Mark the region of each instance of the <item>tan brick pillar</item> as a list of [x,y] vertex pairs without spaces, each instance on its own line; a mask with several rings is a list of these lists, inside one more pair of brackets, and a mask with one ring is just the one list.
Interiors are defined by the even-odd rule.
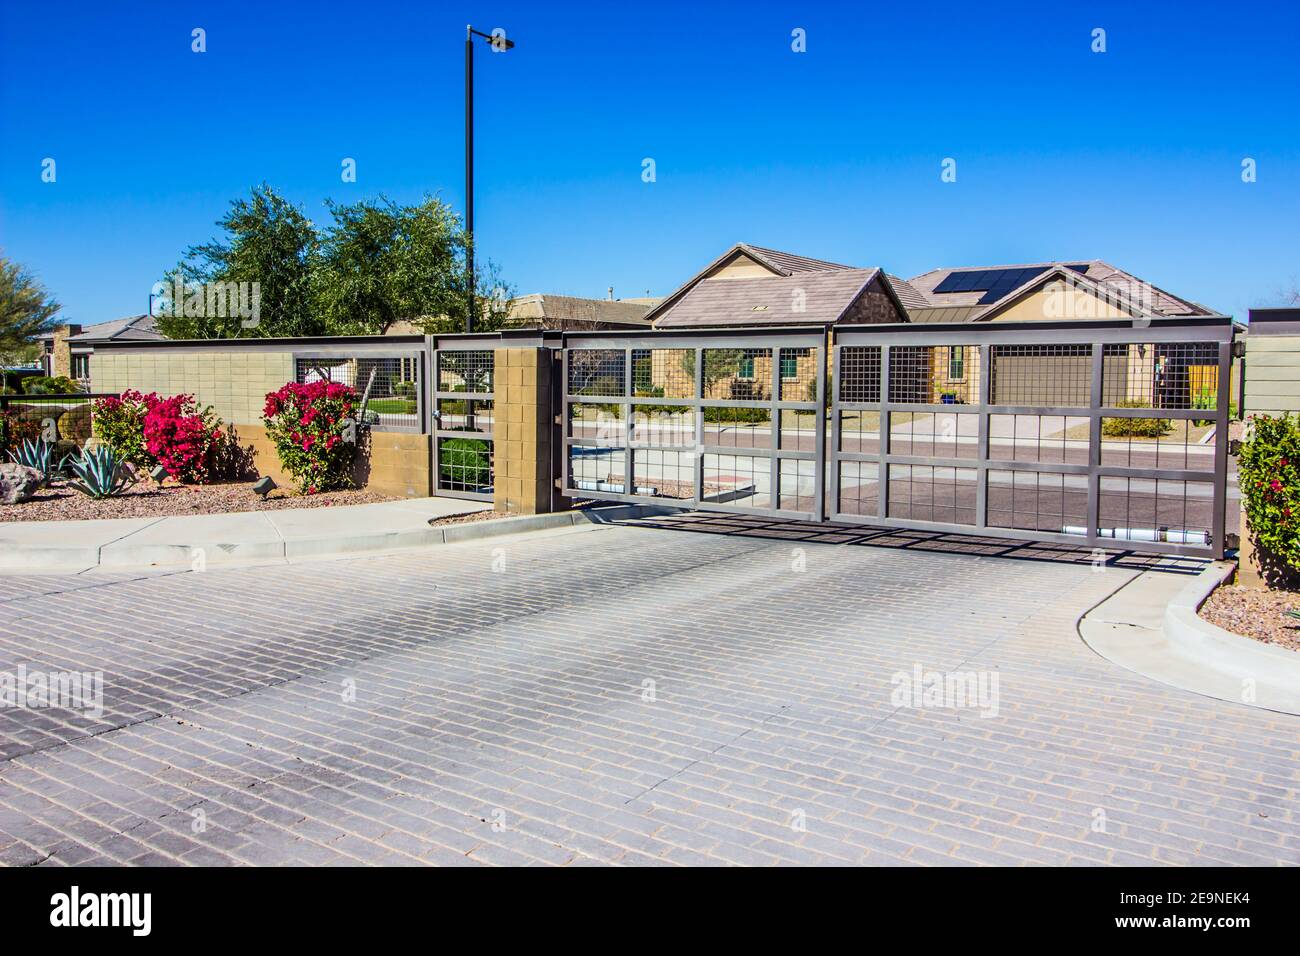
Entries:
[[53,331],[53,345],[50,375],[57,376],[71,377],[72,370],[70,346],[68,342],[69,336],[79,334],[83,331],[81,325],[66,325],[57,327]]
[[517,514],[545,513],[551,511],[552,469],[552,436],[551,351],[533,346],[495,349],[494,392],[494,440],[495,444],[494,481],[495,511]]
[[1268,588],[1248,525],[1244,505],[1240,510],[1238,565],[1237,583],[1244,587],[1259,589]]

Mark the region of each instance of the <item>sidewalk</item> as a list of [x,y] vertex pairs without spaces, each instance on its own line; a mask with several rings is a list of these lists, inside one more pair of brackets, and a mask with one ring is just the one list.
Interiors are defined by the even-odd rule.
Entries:
[[490,510],[491,503],[445,498],[421,498],[371,504],[207,515],[92,520],[0,523],[0,570],[12,572],[36,570],[79,571],[95,567],[190,566],[197,564],[230,563],[408,547],[444,542],[446,527],[472,527],[479,524],[430,527],[431,519]]
[[1197,609],[1216,585],[1233,571],[1232,564],[1214,561],[1197,575],[1173,574],[1152,570],[1139,575],[1081,618],[1077,627],[1084,642],[1100,656],[1120,666],[1157,681],[1212,698],[1289,714],[1300,714],[1300,653],[1230,633],[1197,616]]

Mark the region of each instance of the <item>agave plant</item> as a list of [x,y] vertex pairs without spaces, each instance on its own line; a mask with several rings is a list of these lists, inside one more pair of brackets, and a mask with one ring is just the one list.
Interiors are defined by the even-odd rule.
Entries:
[[127,462],[108,446],[101,446],[91,450],[83,450],[80,459],[70,460],[68,464],[75,477],[68,486],[93,499],[101,499],[119,495],[135,481],[134,471]]
[[55,472],[59,469],[60,465],[55,459],[55,445],[44,439],[25,439],[16,451],[10,451],[10,457],[15,463],[38,470],[42,475],[42,486],[48,485]]

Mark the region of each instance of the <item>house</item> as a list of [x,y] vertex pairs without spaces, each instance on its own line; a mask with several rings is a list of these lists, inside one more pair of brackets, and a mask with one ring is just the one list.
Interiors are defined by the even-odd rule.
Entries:
[[153,316],[144,314],[84,327],[77,324],[62,325],[39,337],[43,350],[41,361],[45,376],[66,376],[77,380],[87,387],[91,381],[91,361],[96,343],[136,340],[157,340],[165,338],[157,329]]
[[[923,302],[908,310],[910,322],[1017,322],[1215,316],[1214,310],[1174,295],[1106,262],[1094,259],[931,270],[906,281]],[[1180,345],[1163,351],[1139,345],[1107,346],[1107,403],[1190,404],[1217,389],[1217,354],[1214,349]],[[1037,374],[1008,374],[992,384],[996,403],[1035,404],[1045,395],[1057,403],[1087,405],[1089,346],[1056,346],[1050,355],[1002,355],[1003,363],[1033,364]],[[936,394],[943,400],[972,401],[979,373],[979,354],[972,346],[944,348],[931,370]]]
[[[600,299],[543,293],[528,294],[512,299],[504,326],[511,328],[534,328],[550,330],[580,330],[623,329],[650,326],[646,316],[650,309],[662,300],[657,297],[614,299],[612,286],[607,299]],[[421,334],[422,327],[409,319],[392,323],[384,334],[389,335]],[[484,307],[484,314],[494,306],[488,302]]]
[[646,314],[662,300],[656,297],[625,299],[614,299],[612,286],[607,299],[598,299],[561,295],[536,293],[517,297],[511,304],[508,322],[510,327],[556,330],[591,330],[621,328],[646,327],[650,325]]
[[[844,324],[907,322],[906,306],[891,278],[880,268],[859,268],[739,242],[648,312],[647,317],[657,332],[709,328],[815,325],[827,328]],[[705,398],[747,400],[764,393],[772,379],[771,352],[765,349],[741,349],[725,358],[728,368],[715,368],[705,361]],[[644,394],[671,397],[682,388],[681,360],[663,356],[663,349],[652,352]],[[814,359],[809,349],[782,355],[781,380],[797,390],[800,383],[816,382]]]
[[906,308],[892,279],[880,268],[860,268],[738,243],[654,307],[645,316],[656,330],[735,327],[852,324],[908,321]]
[[[877,268],[860,268],[738,242],[646,314],[655,329],[665,331],[702,328],[820,326],[832,334],[835,326],[869,323],[946,323],[1116,319],[1218,315],[1212,309],[1176,296],[1100,260],[1070,260],[1011,265],[936,269],[905,280]],[[1117,373],[1106,377],[1111,393],[1105,401],[1191,401],[1216,389],[1218,360],[1207,350],[1186,346],[1162,351],[1136,346],[1120,346],[1106,358]],[[999,355],[1004,361],[1028,363],[1017,375],[1004,375],[1002,391],[993,383],[998,403],[1087,405],[1090,378],[1079,371],[1089,362],[1090,346],[1055,346],[1051,354]],[[979,352],[973,345],[921,346],[895,357],[933,402],[965,403],[978,400]],[[744,392],[744,383],[750,376],[768,374],[746,355],[733,374],[711,383],[711,397],[724,398]],[[791,377],[802,374],[792,365]],[[1006,391],[1012,381],[1017,394]]]

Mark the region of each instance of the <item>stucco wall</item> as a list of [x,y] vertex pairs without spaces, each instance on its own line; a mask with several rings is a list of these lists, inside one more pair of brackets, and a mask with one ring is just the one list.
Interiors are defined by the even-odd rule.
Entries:
[[744,255],[738,255],[729,261],[719,266],[704,277],[707,278],[755,278],[770,277],[774,274],[769,268]]
[[1287,412],[1300,412],[1300,336],[1280,335],[1247,335],[1245,336],[1246,348],[1245,371],[1245,413],[1278,415]]
[[994,316],[992,321],[1004,322],[1025,321],[1043,321],[1083,319],[1132,318],[1132,313],[1100,298],[1087,290],[1068,287],[1062,280],[1047,283],[1043,288]]

